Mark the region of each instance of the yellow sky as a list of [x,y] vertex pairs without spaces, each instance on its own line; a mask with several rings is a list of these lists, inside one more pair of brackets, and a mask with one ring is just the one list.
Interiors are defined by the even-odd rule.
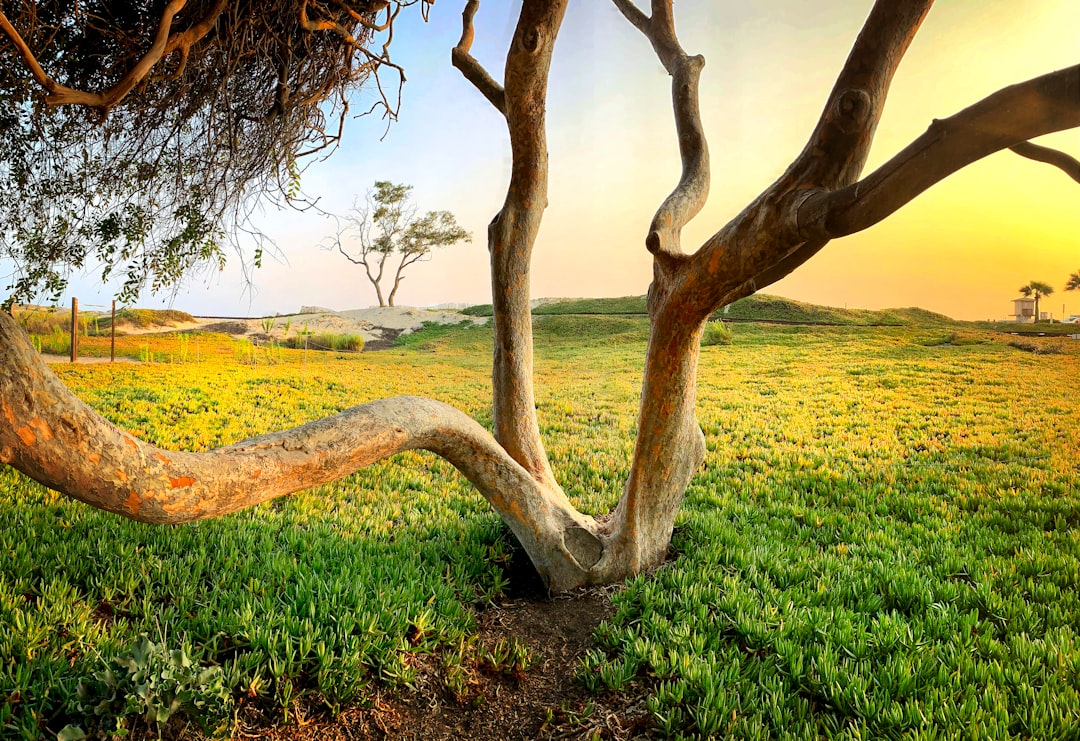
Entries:
[[[1053,168],[1001,152],[951,177],[875,228],[834,242],[795,274],[764,291],[831,305],[874,308],[916,305],[965,319],[1005,317],[1019,286],[1033,279],[1050,282],[1059,292],[1042,307],[1060,316],[1063,300],[1069,313],[1080,313],[1080,296],[1061,291],[1068,274],[1080,268],[1080,186]],[[714,182],[709,206],[686,231],[685,247],[692,248],[714,231],[780,173],[804,142],[869,3],[773,3],[771,15],[750,17],[734,28],[740,39],[729,43],[719,29],[729,27],[721,2],[683,37],[685,48],[706,54],[703,111],[713,157]],[[1080,3],[1055,1],[1030,3],[984,2],[941,3],[935,7],[908,54],[895,81],[867,172],[923,132],[933,118],[948,116],[999,88],[1080,61]],[[538,256],[537,284],[553,286],[577,254],[572,233],[584,223],[590,233],[586,243],[604,240],[614,218],[637,221],[637,244],[654,207],[678,174],[673,138],[658,143],[633,130],[613,138],[601,130],[576,156],[600,149],[617,173],[606,181],[570,173],[553,187],[555,202],[588,203],[590,190],[603,193],[638,178],[645,183],[595,216],[568,220],[550,248],[559,255],[547,269]],[[666,88],[659,79],[647,79],[653,89],[613,92],[624,103],[617,113],[630,122],[641,104],[666,113]],[[623,264],[594,257],[589,274],[641,273],[642,254]],[[1043,139],[1080,157],[1080,133],[1074,131]],[[819,13],[812,31],[800,24],[803,14]],[[582,284],[572,295],[588,293]],[[618,158],[619,150],[636,156]]]
[[[1040,307],[1060,318],[1064,302],[1067,313],[1080,313],[1080,295],[1062,292],[1068,274],[1080,268],[1080,186],[1055,169],[1001,152],[948,178],[876,228],[832,244],[824,254],[773,289],[815,301],[842,299],[853,306],[877,307],[914,304],[962,318],[1000,318],[1009,312],[1018,287],[1033,279],[1049,282],[1058,292]],[[944,116],[1009,83],[1080,62],[1080,2],[989,3],[955,2],[936,6],[904,62],[893,88],[871,168],[920,132],[934,116]],[[1039,140],[1080,156],[1080,133],[1074,130]]]
[[[670,83],[642,36],[603,0],[573,0],[556,48],[549,91],[550,199],[534,255],[532,296],[613,296],[645,293],[652,271],[642,240],[652,214],[678,178],[679,163],[668,96]],[[1020,285],[1039,279],[1058,288],[1043,310],[1080,314],[1080,292],[1062,292],[1068,274],[1080,268],[1080,186],[1053,168],[1003,152],[955,174],[870,231],[832,242],[820,255],[766,292],[832,305],[873,308],[917,305],[963,319],[1004,318]],[[485,227],[501,204],[508,178],[509,155],[505,126],[496,112],[449,66],[449,51],[460,35],[459,3],[439,1],[426,25],[404,15],[392,49],[409,74],[400,120],[381,142],[382,121],[355,121],[336,155],[305,173],[304,186],[327,209],[341,214],[377,179],[411,183],[420,209],[450,209],[473,235],[473,244],[444,249],[429,263],[414,265],[399,293],[399,304],[489,301]],[[749,3],[712,0],[675,1],[682,46],[707,58],[702,85],[702,112],[712,155],[713,180],[709,205],[684,232],[684,247],[692,250],[770,183],[801,149],[870,6],[870,0],[773,0]],[[1080,3],[1075,0],[938,0],[899,70],[868,166],[877,166],[923,132],[933,118],[950,115],[1001,87],[1080,62]],[[232,268],[208,286],[197,284],[176,299],[176,306],[220,314],[294,312],[303,303],[342,309],[370,305],[375,295],[358,268],[317,246],[334,228],[313,214],[268,213],[261,225],[278,240],[287,262],[263,261],[253,298],[239,294],[239,272]],[[478,16],[474,53],[497,78],[515,19],[515,3],[485,0]],[[1073,131],[1046,140],[1080,157],[1080,133]],[[87,280],[75,286],[85,296]]]

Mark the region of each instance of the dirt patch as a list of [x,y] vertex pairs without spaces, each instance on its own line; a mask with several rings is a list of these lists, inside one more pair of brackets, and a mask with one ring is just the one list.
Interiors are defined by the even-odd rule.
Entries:
[[[43,354],[41,356],[46,363],[53,364],[70,363],[70,355],[65,355]],[[94,364],[107,363],[111,362],[109,357],[80,356],[76,362],[79,364]],[[133,358],[124,356],[117,356],[114,362],[133,363],[141,362]]]
[[645,730],[645,709],[639,706],[627,707],[625,699],[592,695],[575,679],[583,653],[594,646],[592,636],[601,621],[613,614],[609,590],[591,589],[552,599],[515,599],[483,610],[478,616],[479,641],[488,646],[514,638],[528,647],[534,659],[531,667],[518,673],[480,669],[472,674],[465,690],[455,693],[448,689],[437,656],[417,656],[419,674],[414,690],[400,689],[376,693],[365,707],[348,708],[333,718],[321,711],[296,707],[291,722],[282,726],[253,710],[243,714],[236,738],[257,737],[274,741],[385,739],[396,741],[443,741],[467,739],[478,741],[512,741],[522,739],[588,738],[625,739],[641,735]]
[[382,336],[366,341],[364,345],[364,351],[373,351],[389,349],[394,346],[397,339],[404,331],[403,329],[385,328],[374,328]]

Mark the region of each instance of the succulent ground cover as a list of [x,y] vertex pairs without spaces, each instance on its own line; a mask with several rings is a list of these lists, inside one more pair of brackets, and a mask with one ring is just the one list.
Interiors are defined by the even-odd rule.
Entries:
[[[668,564],[610,593],[590,593],[581,620],[598,628],[585,650],[549,653],[528,625],[568,620],[576,601],[559,599],[524,622],[500,617],[524,613],[511,541],[499,520],[454,470],[437,458],[413,453],[368,468],[346,479],[217,520],[163,529],[129,522],[54,495],[8,468],[0,474],[0,736],[21,738],[130,730],[133,736],[229,734],[237,722],[292,727],[313,717],[407,738],[402,719],[429,722],[421,708],[440,706],[447,736],[477,728],[481,738],[512,738],[525,727],[508,699],[557,676],[564,702],[537,691],[530,733],[755,738],[1062,738],[1080,732],[1080,459],[1080,357],[1070,340],[1027,340],[1056,352],[1027,352],[995,334],[936,324],[899,327],[735,325],[733,345],[703,348],[698,408],[708,443],[707,462],[690,487]],[[324,416],[360,402],[420,389],[490,424],[490,328],[430,327],[391,349],[362,355],[252,348],[220,335],[133,337],[157,363],[55,367],[67,384],[109,419],[166,448],[205,449]],[[616,503],[630,458],[646,320],[620,317],[549,316],[537,319],[538,411],[554,465],[576,506],[599,513]],[[452,723],[453,713],[501,713],[505,723]]]

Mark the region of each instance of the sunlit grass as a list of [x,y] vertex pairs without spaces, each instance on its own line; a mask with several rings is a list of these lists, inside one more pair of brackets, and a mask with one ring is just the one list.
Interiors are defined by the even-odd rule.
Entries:
[[[598,693],[616,689],[644,699],[658,734],[741,738],[1072,737],[1080,730],[1080,591],[1079,358],[1070,344],[1059,355],[1024,352],[993,336],[938,328],[734,327],[734,345],[702,348],[699,417],[708,441],[708,458],[690,488],[674,541],[681,558],[630,582],[580,674]],[[87,719],[77,691],[139,645],[141,634],[205,668],[217,667],[234,703],[270,703],[286,711],[300,694],[334,707],[366,697],[374,685],[413,683],[419,654],[437,653],[447,687],[455,693],[483,649],[474,639],[474,610],[502,592],[510,546],[496,515],[450,466],[428,454],[409,453],[324,486],[215,521],[168,528],[132,523],[56,496],[8,469],[0,470],[0,736],[31,738]],[[417,392],[447,401],[490,425],[490,327],[430,328],[399,348],[356,356],[259,349],[253,360],[222,335],[190,337],[184,354],[179,337],[129,338],[168,363],[54,367],[66,383],[106,417],[163,447],[202,450],[312,420],[380,397]],[[590,513],[606,512],[617,501],[630,464],[647,325],[642,319],[537,317],[537,411],[553,466],[574,503]],[[529,657],[509,646],[506,665],[528,665]]]

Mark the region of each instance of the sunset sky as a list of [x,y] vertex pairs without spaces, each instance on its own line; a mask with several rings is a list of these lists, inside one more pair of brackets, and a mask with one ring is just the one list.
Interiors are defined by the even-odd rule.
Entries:
[[[549,96],[550,197],[533,260],[533,297],[642,295],[650,279],[651,263],[642,243],[648,221],[679,175],[667,77],[644,39],[609,3],[573,1],[555,49]],[[829,305],[870,308],[919,306],[962,319],[1005,318],[1020,286],[1035,278],[1056,286],[1042,310],[1080,314],[1080,293],[1062,291],[1069,273],[1080,269],[1080,186],[1056,169],[1005,152],[992,156],[941,183],[876,228],[833,242],[803,268],[763,292]],[[460,34],[460,2],[440,0],[424,25],[414,7],[402,13],[391,52],[409,73],[400,118],[381,142],[384,122],[367,119],[352,122],[339,152],[305,172],[303,187],[326,209],[341,214],[378,179],[412,184],[419,209],[450,209],[473,235],[472,243],[449,248],[409,270],[397,303],[416,306],[489,300],[485,226],[501,204],[508,178],[510,148],[500,115],[449,65],[450,50]],[[713,180],[709,205],[684,232],[684,249],[694,249],[772,181],[800,150],[871,4],[870,0],[783,0],[751,3],[691,0],[675,3],[681,41],[686,51],[705,55],[701,109],[711,149]],[[940,0],[924,25],[897,74],[868,168],[874,168],[924,131],[934,117],[946,117],[1003,86],[1080,62],[1080,4],[1074,0]],[[237,266],[190,284],[175,297],[145,297],[141,305],[172,304],[191,313],[225,315],[288,313],[310,303],[341,310],[372,305],[376,296],[359,269],[318,244],[335,230],[331,221],[311,214],[267,211],[259,223],[283,250],[282,262],[265,261],[247,294]],[[518,4],[485,0],[477,17],[474,54],[498,79]],[[90,277],[75,276],[72,291],[84,304],[107,303],[115,286],[104,289]],[[1075,130],[1040,140],[1080,157],[1080,134]]]

